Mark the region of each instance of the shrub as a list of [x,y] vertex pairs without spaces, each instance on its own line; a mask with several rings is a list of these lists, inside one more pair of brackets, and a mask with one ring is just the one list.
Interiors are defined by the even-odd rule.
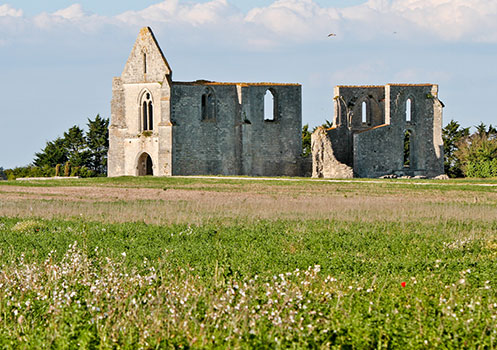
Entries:
[[79,169],[79,176],[82,178],[86,178],[93,177],[97,176],[97,173],[95,171],[88,168],[84,166]]
[[478,177],[482,178],[497,177],[497,139],[485,133],[478,132],[460,142],[458,146],[459,148],[456,154],[461,161],[464,175],[468,177]]
[[5,174],[8,180],[15,180],[16,178],[35,177],[52,177],[55,173],[55,169],[49,166],[38,167],[30,165],[30,166],[21,167],[17,167],[13,169],[9,169],[5,170]]
[[70,176],[78,176],[80,175],[80,171],[81,167],[76,166],[78,167],[73,167],[71,170]]

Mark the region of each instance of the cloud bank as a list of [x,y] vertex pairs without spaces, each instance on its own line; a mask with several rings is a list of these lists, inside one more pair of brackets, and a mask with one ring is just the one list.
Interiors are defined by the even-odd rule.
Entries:
[[0,5],[0,17],[22,17],[23,15],[23,11],[11,7],[10,5],[6,4],[4,5]]
[[[320,6],[312,0],[276,0],[270,6],[254,8],[247,13],[241,11],[228,0],[214,0],[204,3],[182,3],[178,0],[165,0],[139,11],[128,11],[113,17],[106,17],[86,12],[81,4],[75,4],[52,13],[42,13],[33,17],[24,17],[23,10],[7,5],[0,5],[0,28],[5,28],[14,22],[28,30],[40,29],[47,30],[69,27],[86,32],[97,32],[107,26],[126,28],[135,31],[137,27],[149,25],[159,30],[173,30],[211,32],[221,35],[218,40],[237,41],[248,49],[256,49],[286,44],[314,42],[331,39],[326,36],[331,33],[338,34],[330,40],[357,40],[361,41],[378,40],[386,37],[404,40],[420,41],[467,42],[497,43],[497,0],[370,0],[360,5],[342,8],[326,7]],[[9,38],[0,38],[5,43]]]

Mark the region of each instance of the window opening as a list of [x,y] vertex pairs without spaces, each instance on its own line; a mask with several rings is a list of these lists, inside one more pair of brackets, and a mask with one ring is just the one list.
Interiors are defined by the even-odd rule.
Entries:
[[202,95],[201,100],[201,116],[202,120],[215,120],[215,98],[214,94],[210,91],[208,91]]
[[272,90],[268,89],[265,94],[264,99],[264,120],[268,121],[272,121],[276,120],[277,107],[276,103],[276,99],[274,94]]
[[412,100],[410,99],[409,98],[406,102],[406,122],[411,122],[412,120]]
[[409,168],[413,165],[411,163],[412,145],[412,135],[411,131],[407,130],[404,133],[404,167]]
[[144,94],[142,105],[142,127],[143,131],[152,131],[153,129],[153,104],[152,102],[150,92],[149,94],[148,92]]
[[143,54],[143,66],[144,74],[148,73],[147,72],[147,55],[144,51]]
[[143,108],[142,112],[143,116],[143,130],[148,130],[148,115],[147,102],[144,101],[143,104]]
[[367,104],[364,100],[364,102],[362,102],[362,123],[367,123]]

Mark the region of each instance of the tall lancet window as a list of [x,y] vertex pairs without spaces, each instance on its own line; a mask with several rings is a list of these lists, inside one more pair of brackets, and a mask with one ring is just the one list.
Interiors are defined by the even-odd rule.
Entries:
[[143,71],[145,75],[147,72],[147,55],[144,51],[143,54]]
[[406,102],[406,122],[411,122],[412,120],[412,101],[410,97]]
[[216,101],[214,93],[212,89],[207,87],[204,93],[201,97],[201,119],[205,121],[209,120],[213,122],[216,118]]
[[151,97],[151,93],[147,92],[143,94],[141,107],[142,105],[142,127],[143,131],[149,131],[153,130],[153,103]]

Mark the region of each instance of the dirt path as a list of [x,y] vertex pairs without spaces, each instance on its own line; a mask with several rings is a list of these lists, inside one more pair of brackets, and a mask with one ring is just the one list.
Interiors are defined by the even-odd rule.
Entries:
[[179,178],[187,178],[208,179],[239,180],[262,181],[281,181],[300,182],[304,181],[311,182],[340,183],[344,183],[387,184],[405,184],[425,186],[423,185],[432,186],[430,185],[439,186],[469,186],[492,187],[497,187],[497,184],[491,183],[461,183],[427,182],[410,182],[394,180],[383,181],[377,180],[338,179],[327,179],[285,178],[257,177],[236,177],[228,176],[230,177],[216,176],[173,176]]

